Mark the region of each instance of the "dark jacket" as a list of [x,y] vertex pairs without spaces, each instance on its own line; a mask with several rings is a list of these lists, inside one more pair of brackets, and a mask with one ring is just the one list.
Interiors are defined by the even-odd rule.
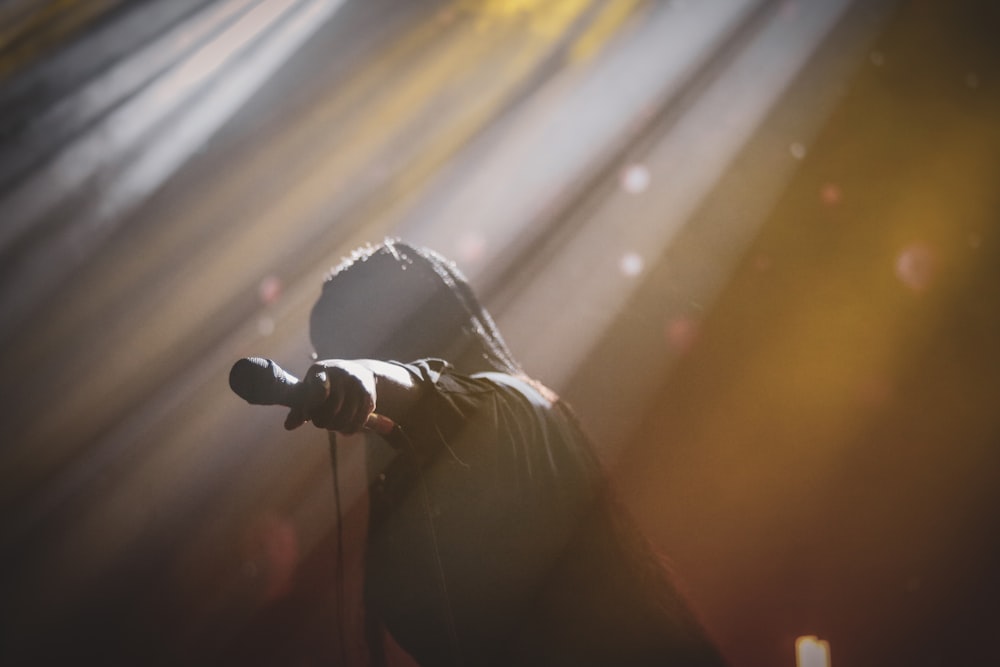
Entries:
[[[313,343],[321,358],[368,358],[417,361],[402,364],[425,389],[419,405],[398,419],[403,431],[391,443],[369,437],[370,513],[365,582],[367,611],[422,665],[722,665],[722,661],[671,582],[664,566],[615,499],[593,449],[567,406],[520,370],[492,321],[455,267],[434,253],[389,241],[356,254],[331,275],[311,316]],[[378,632],[371,632],[373,663],[380,660]]]

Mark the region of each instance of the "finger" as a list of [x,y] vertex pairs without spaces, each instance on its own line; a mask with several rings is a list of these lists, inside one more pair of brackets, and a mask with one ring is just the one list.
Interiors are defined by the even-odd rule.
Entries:
[[355,433],[360,431],[364,428],[368,415],[370,411],[365,401],[358,401],[356,404],[351,416],[349,423],[350,433]]
[[307,420],[311,421],[317,428],[332,430],[338,414],[341,410],[344,402],[343,390],[335,383],[331,383],[325,369],[320,369],[315,372],[310,372],[306,379],[306,393],[304,414]]
[[284,426],[285,430],[294,430],[303,424],[306,420],[301,408],[291,408],[285,419]]
[[329,428],[345,435],[359,432],[363,429],[367,415],[373,408],[372,399],[360,384],[352,382],[343,387],[343,398],[340,408],[330,421]]
[[324,404],[312,410],[309,414],[310,419],[315,426],[322,429],[331,430],[337,430],[337,425],[341,422],[342,418],[341,414],[344,408],[344,401],[343,394],[338,391],[334,391]]
[[391,419],[373,412],[368,415],[365,422],[365,427],[383,436],[390,436],[396,428],[395,422]]
[[331,393],[331,383],[325,369],[321,367],[314,366],[309,369],[303,382],[302,403],[303,412],[308,416],[314,411],[325,404]]
[[344,434],[349,434],[353,432],[352,426],[356,409],[355,405],[350,396],[345,396],[340,402],[339,409],[335,412],[325,414],[324,428]]

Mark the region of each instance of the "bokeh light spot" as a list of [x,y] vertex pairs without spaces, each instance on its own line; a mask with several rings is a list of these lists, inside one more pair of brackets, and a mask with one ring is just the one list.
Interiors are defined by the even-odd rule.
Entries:
[[842,192],[839,186],[834,183],[827,183],[821,188],[820,197],[822,203],[828,206],[834,206],[840,203],[842,196]]
[[937,260],[936,253],[928,244],[921,242],[914,242],[903,248],[897,256],[895,266],[896,276],[906,288],[918,293],[925,291],[931,284],[937,273]]
[[689,315],[677,315],[668,320],[665,327],[665,331],[667,342],[671,350],[678,354],[684,354],[692,348],[698,336],[699,330],[699,323],[696,319]]
[[275,276],[270,275],[263,278],[258,285],[258,296],[261,302],[265,305],[269,305],[274,303],[281,297],[283,290],[283,285],[281,279]]
[[793,142],[789,147],[789,152],[795,159],[800,160],[804,159],[807,153],[805,145],[800,142]]
[[651,176],[647,168],[640,164],[634,164],[627,167],[622,171],[620,179],[621,187],[627,192],[633,194],[639,194],[647,190],[651,181]]
[[772,261],[769,255],[762,253],[755,255],[753,263],[754,269],[759,272],[767,272],[771,267]]
[[456,252],[459,260],[465,263],[474,263],[482,259],[486,249],[486,241],[482,234],[478,232],[466,232],[457,239],[456,246]]
[[796,659],[796,667],[830,667],[830,647],[827,641],[818,639],[816,636],[801,636],[796,639],[795,645]]
[[619,263],[620,271],[625,275],[631,277],[639,275],[642,271],[644,267],[644,260],[638,253],[630,252],[622,256]]

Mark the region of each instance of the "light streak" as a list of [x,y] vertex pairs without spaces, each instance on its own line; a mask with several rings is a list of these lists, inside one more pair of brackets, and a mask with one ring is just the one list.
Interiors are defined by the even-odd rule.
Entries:
[[344,0],[317,0],[310,2],[276,0],[259,4],[211,41],[103,120],[95,129],[70,146],[46,169],[2,204],[11,234],[35,223],[98,176],[106,182],[98,202],[77,212],[75,221],[50,237],[44,247],[19,259],[12,287],[0,292],[0,307],[10,315],[6,326],[15,326],[20,312],[29,304],[41,298],[96,247],[124,220],[124,215],[150,195],[255,93],[286,59],[334,13]]
[[[644,193],[641,200],[631,196],[608,197],[579,227],[533,283],[519,295],[509,310],[496,316],[509,341],[521,351],[521,361],[559,389],[588,355],[607,325],[619,314],[636,282],[606,279],[618,272],[619,255],[610,249],[642,247],[647,255],[656,256],[668,248],[722,174],[851,3],[843,0],[801,6],[797,13],[776,12],[668,130],[652,154],[643,158],[644,167],[658,175],[657,186]],[[718,50],[718,39],[745,14],[728,5],[703,3],[673,15],[666,10],[643,26],[652,42],[647,47],[661,49],[669,42],[682,52],[667,58],[645,57],[645,63],[671,62],[674,68],[682,64],[673,81],[659,70],[660,89],[645,87],[629,100],[633,109],[647,108],[648,102],[676,90],[687,68],[697,64],[699,54]],[[713,258],[706,257],[700,264],[717,268],[692,277],[689,287],[693,299],[705,304],[713,299],[758,221],[746,217],[727,226],[727,236],[712,243]],[[563,303],[566,293],[587,294],[591,326],[581,327],[574,314],[562,311],[554,304]],[[620,94],[609,101],[606,88],[600,107],[608,112],[628,95]],[[650,81],[633,68],[628,84],[637,85]],[[560,340],[560,355],[550,354],[543,341]],[[576,147],[568,151],[578,166],[588,163]],[[591,132],[590,149],[600,138],[601,131]],[[609,224],[608,220],[631,220],[626,227]],[[630,44],[641,44],[644,36],[635,34]],[[677,42],[665,37],[682,29]],[[615,127],[615,138],[622,138],[621,127]],[[589,267],[584,275],[578,267]],[[521,206],[530,200],[522,196]]]
[[599,14],[581,35],[576,40],[570,50],[570,58],[572,62],[577,63],[593,57],[597,53],[619,32],[628,19],[633,15],[640,3],[640,0],[619,0],[606,3],[601,9]]

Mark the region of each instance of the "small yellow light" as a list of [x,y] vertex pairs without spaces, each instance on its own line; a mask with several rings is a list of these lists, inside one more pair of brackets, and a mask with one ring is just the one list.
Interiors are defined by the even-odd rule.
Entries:
[[829,643],[824,640],[820,640],[815,636],[802,636],[797,638],[795,643],[796,653],[797,667],[830,667],[830,652]]

